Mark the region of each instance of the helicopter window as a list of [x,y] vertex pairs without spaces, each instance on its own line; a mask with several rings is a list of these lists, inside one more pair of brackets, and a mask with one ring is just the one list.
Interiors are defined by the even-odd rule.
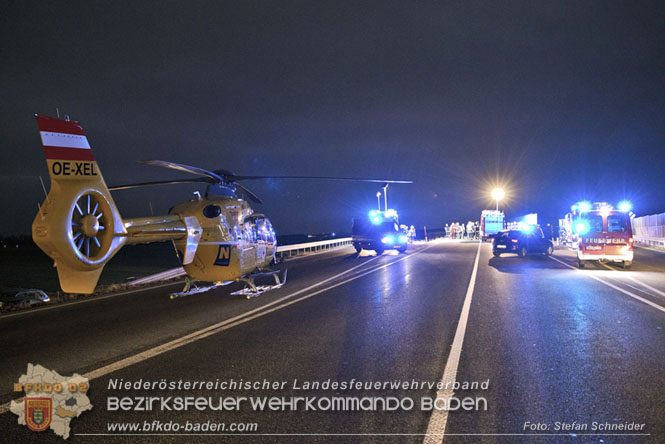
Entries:
[[246,221],[244,225],[244,229],[245,239],[250,242],[256,242],[256,229],[253,223],[249,221]]
[[265,240],[268,242],[273,243],[275,240],[275,234],[272,226],[269,220],[265,218],[265,222],[264,227],[266,235]]
[[208,205],[203,209],[203,213],[205,217],[210,218],[214,218],[218,217],[221,213],[221,209],[219,206],[215,205]]
[[268,236],[266,228],[265,219],[257,219],[256,222],[256,227],[258,234],[259,239],[262,241],[268,241]]

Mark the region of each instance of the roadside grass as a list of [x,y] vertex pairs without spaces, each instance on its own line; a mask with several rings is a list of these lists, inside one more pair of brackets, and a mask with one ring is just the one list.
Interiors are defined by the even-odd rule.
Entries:
[[[34,288],[44,290],[51,299],[51,303],[66,302],[92,296],[65,293],[60,290],[57,272],[53,265],[53,261],[35,246],[28,245],[17,248],[6,248],[0,249],[0,287],[9,288]],[[105,294],[123,290],[127,288],[127,284],[130,280],[147,276],[173,268],[180,265],[171,244],[153,244],[151,245],[136,245],[125,247],[105,266],[95,291],[94,295]],[[18,307],[10,307],[5,311],[13,311]]]

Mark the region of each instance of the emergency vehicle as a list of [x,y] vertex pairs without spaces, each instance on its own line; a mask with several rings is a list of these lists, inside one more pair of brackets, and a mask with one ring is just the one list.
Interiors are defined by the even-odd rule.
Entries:
[[505,217],[503,212],[495,210],[483,210],[481,214],[480,225],[480,229],[481,239],[484,240],[494,237],[496,234],[505,229]]
[[374,210],[369,212],[369,217],[359,217],[353,218],[352,231],[352,243],[357,252],[360,253],[362,249],[373,250],[379,255],[385,250],[395,249],[402,253],[406,251],[408,244],[408,235],[400,230],[398,218],[397,214],[395,210],[390,209],[384,212]]
[[591,204],[584,202],[573,206],[572,213],[573,232],[577,237],[577,252],[579,268],[584,268],[587,261],[593,261],[616,262],[621,263],[624,269],[631,268],[633,260],[633,239],[631,221],[630,203],[624,202],[620,203],[618,209],[613,208],[610,204],[604,202]]

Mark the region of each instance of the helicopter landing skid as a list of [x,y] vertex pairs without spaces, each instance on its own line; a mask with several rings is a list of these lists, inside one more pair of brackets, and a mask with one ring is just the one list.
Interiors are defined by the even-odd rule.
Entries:
[[[266,292],[280,288],[286,283],[287,275],[287,271],[285,268],[282,280],[279,279],[279,270],[273,270],[265,272],[253,274],[245,278],[240,278],[235,281],[240,282],[245,282],[245,287],[241,290],[231,293],[231,295],[240,295],[244,296],[248,299],[258,296]],[[272,276],[276,283],[272,285],[256,285],[253,280],[258,277],[263,277],[266,276]]]
[[197,281],[186,277],[186,282],[183,291],[174,293],[171,293],[170,298],[171,299],[188,296],[199,293],[206,292],[215,288],[233,283],[234,281],[215,282],[213,285],[199,287],[195,285],[191,285]]

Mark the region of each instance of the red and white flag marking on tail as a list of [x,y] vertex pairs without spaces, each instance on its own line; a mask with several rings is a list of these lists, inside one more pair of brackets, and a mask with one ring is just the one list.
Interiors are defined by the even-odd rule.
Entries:
[[94,161],[94,157],[82,128],[78,122],[74,122],[38,115],[36,116],[46,158],[52,160],[69,160]]

